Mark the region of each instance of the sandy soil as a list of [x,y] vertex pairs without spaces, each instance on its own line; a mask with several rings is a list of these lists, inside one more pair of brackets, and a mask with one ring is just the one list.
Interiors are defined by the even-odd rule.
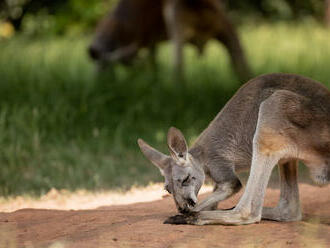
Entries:
[[[152,184],[146,187],[133,187],[131,190],[123,192],[119,191],[109,191],[93,192],[85,190],[80,190],[73,192],[65,190],[57,190],[53,188],[46,194],[39,198],[28,196],[21,196],[6,198],[0,197],[0,212],[12,212],[24,208],[29,208],[67,210],[73,210],[94,209],[103,206],[121,205],[142,202],[148,202],[162,199],[168,195],[166,191],[164,191],[162,182],[156,184]],[[212,191],[212,187],[208,185],[204,185],[200,192],[201,194]]]
[[[109,205],[92,209],[78,210],[32,209],[23,209],[12,212],[0,212],[0,247],[10,248],[23,247],[29,248],[40,247],[62,248],[107,247],[219,247],[330,247],[330,185],[322,188],[303,184],[299,186],[304,216],[303,221],[287,223],[264,221],[260,223],[246,226],[201,226],[179,225],[167,225],[162,223],[166,218],[176,213],[171,197],[166,197],[156,201],[123,205]],[[275,206],[279,196],[279,191],[274,188],[267,191],[265,206]],[[220,204],[222,208],[229,208],[235,205],[240,195],[238,195]]]

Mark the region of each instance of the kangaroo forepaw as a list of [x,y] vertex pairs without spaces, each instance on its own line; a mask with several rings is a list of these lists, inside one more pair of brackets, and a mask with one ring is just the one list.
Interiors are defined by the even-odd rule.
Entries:
[[197,219],[197,213],[190,213],[186,215],[178,215],[172,216],[165,220],[164,223],[165,224],[174,224],[178,225],[183,224],[194,224],[194,223]]
[[186,216],[182,215],[174,215],[176,216],[172,216],[166,219],[163,223],[166,224],[177,224],[175,225],[184,224],[188,224],[186,218]]

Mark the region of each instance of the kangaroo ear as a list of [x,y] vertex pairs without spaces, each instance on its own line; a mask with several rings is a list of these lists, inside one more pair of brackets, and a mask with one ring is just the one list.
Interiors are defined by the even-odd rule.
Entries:
[[160,152],[153,148],[144,141],[142,139],[138,139],[138,144],[142,152],[154,165],[158,167],[163,175],[164,175],[163,171],[164,171],[166,167],[170,165],[170,157]]
[[187,158],[188,148],[186,141],[181,131],[174,127],[171,127],[168,132],[167,139],[169,151],[170,151],[172,158],[180,162],[184,162]]

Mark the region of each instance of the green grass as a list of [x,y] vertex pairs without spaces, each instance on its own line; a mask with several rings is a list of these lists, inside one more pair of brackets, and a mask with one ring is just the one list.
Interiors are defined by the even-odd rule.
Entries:
[[[166,151],[165,139],[168,128],[173,125],[181,129],[191,143],[203,130],[240,85],[233,73],[225,50],[217,42],[211,42],[206,49],[205,56],[199,58],[196,51],[190,47],[186,47],[186,88],[178,87],[171,79],[170,54],[168,44],[161,45],[158,57],[159,70],[156,74],[147,63],[139,61],[134,67],[128,69],[120,66],[115,67],[116,77],[110,75],[96,76],[92,62],[86,56],[86,46],[89,41],[88,37],[46,39],[32,40],[26,37],[16,37],[12,40],[0,40],[0,195],[12,195],[25,193],[41,194],[53,187],[71,189],[83,188],[92,189],[126,188],[136,184],[146,184],[151,181],[162,181],[160,174],[140,153],[136,144],[137,137],[142,137],[157,148]],[[240,30],[244,46],[255,75],[271,72],[287,72],[303,74],[329,85],[330,79],[330,31],[314,24],[272,24],[244,25]]]

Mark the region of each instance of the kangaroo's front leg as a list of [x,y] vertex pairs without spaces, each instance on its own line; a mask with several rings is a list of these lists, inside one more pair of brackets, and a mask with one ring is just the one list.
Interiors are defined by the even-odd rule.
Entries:
[[261,220],[262,206],[265,192],[271,172],[279,159],[275,156],[268,156],[257,154],[253,157],[251,171],[245,191],[237,206],[233,210],[223,211],[202,211],[186,218],[186,222],[189,224],[201,225],[210,224],[222,224],[233,225],[248,224],[258,222]]
[[208,197],[196,206],[193,210],[193,212],[199,212],[203,210],[215,210],[217,207],[218,202],[222,201],[228,198],[237,192],[242,188],[242,185],[239,179],[237,177],[230,181],[226,182],[218,183],[215,185],[213,193]]

